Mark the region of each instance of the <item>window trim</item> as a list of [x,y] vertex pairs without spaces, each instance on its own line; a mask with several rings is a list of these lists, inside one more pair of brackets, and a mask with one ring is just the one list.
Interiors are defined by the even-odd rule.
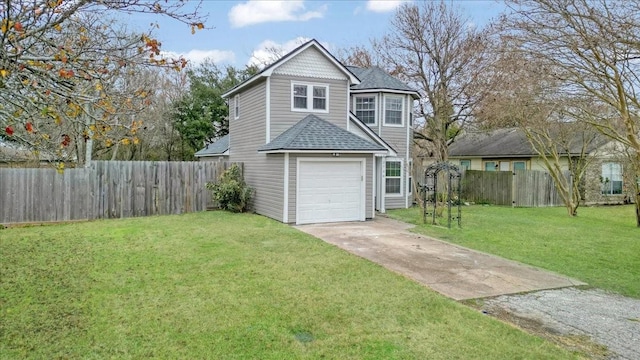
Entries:
[[[354,113],[358,119],[360,119],[365,125],[372,126],[377,126],[378,122],[378,108],[377,103],[378,105],[377,99],[378,97],[374,94],[364,94],[360,95],[355,95],[354,98]],[[357,115],[357,99],[361,99],[363,98],[372,98],[374,99],[373,106],[374,118],[374,122],[372,123],[368,123],[366,122]],[[366,111],[370,111],[372,110],[368,110]]]
[[[321,83],[305,82],[295,81],[291,81],[291,93],[290,97],[291,105],[291,111],[296,112],[305,112],[324,113],[328,113],[330,105],[329,98],[329,91],[330,89],[329,84]],[[307,108],[297,108],[293,105],[295,105],[294,94],[294,90],[295,86],[306,86],[307,91],[306,92]],[[321,87],[325,88],[325,109],[313,109],[313,102],[314,98],[313,93],[313,87]]]
[[[403,167],[404,163],[402,158],[386,158],[385,161],[384,174],[383,174],[385,194],[386,197],[402,197],[404,193],[404,189],[405,185],[403,183],[404,176],[404,172],[405,172]],[[396,162],[400,163],[400,176],[393,176],[387,177],[387,162]],[[389,193],[386,191],[387,185],[387,178],[397,179],[398,177],[400,185],[399,193]]]
[[236,94],[234,97],[234,119],[238,119],[239,117],[239,94]]
[[[383,97],[383,125],[389,127],[404,127],[405,119],[404,120],[405,108],[405,97],[401,95],[393,95],[385,94]],[[387,109],[387,99],[399,99],[401,106],[401,111],[400,109],[401,114],[400,118],[401,122],[400,124],[395,124],[387,123],[387,118],[386,113]]]
[[[471,170],[471,160],[469,159],[460,159],[459,162],[460,169],[463,170],[461,169],[467,170]],[[463,162],[468,163],[468,166],[463,165]]]

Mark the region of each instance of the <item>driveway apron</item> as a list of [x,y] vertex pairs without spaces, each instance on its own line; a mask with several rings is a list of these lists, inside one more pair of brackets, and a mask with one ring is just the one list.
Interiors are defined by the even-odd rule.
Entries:
[[393,271],[406,276],[448,297],[458,300],[473,299],[540,290],[566,287],[586,284],[574,279],[513,261],[448,243],[410,232],[411,225],[384,217],[378,216],[373,221],[317,224],[296,226],[296,228],[359,256],[379,264]]

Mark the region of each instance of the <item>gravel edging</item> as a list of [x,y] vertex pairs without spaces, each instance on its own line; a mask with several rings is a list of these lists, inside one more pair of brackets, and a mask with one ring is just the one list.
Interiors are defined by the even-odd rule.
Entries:
[[[640,300],[626,297],[596,289],[564,288],[512,295],[505,295],[484,299],[481,307],[484,312],[514,322],[511,316],[536,325],[535,331],[551,337],[558,336],[588,337],[592,342],[606,346],[608,350],[599,355],[593,354],[596,358],[603,356],[608,359],[626,359],[631,360],[640,359]],[[504,317],[505,312],[509,315]]]

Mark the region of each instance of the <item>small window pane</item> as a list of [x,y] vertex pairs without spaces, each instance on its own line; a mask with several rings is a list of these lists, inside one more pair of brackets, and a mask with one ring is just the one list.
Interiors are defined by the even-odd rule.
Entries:
[[496,171],[497,166],[496,162],[485,162],[485,171]]
[[307,93],[307,87],[302,85],[295,85],[294,88],[294,96],[302,96],[306,97]]
[[294,108],[302,109],[306,109],[307,107],[307,98],[305,97],[294,97]]
[[385,188],[385,192],[388,194],[400,194],[401,187],[400,186],[400,178],[387,178],[386,181]]
[[514,170],[526,170],[526,163],[524,162],[518,161],[513,163]]
[[313,87],[313,96],[316,97],[325,98],[326,96],[326,88],[322,87]]
[[386,175],[387,177],[392,176],[400,176],[401,174],[401,163],[397,161],[388,161],[386,164]]
[[471,161],[469,160],[460,160],[460,165],[461,169],[468,170],[470,169],[471,165]]

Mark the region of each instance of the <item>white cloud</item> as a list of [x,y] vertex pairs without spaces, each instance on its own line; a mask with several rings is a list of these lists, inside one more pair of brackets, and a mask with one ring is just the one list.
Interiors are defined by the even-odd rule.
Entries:
[[407,0],[368,0],[365,8],[369,11],[381,13],[393,11],[403,3]]
[[247,65],[256,65],[260,67],[270,64],[289,52],[306,42],[310,40],[310,38],[302,37],[297,37],[297,38],[287,41],[281,44],[270,40],[266,40],[259,44],[253,51]]
[[196,65],[201,63],[208,58],[212,60],[215,64],[224,63],[233,63],[235,60],[235,54],[233,51],[225,50],[219,50],[215,49],[211,50],[203,50],[193,49],[188,52],[184,53],[168,52],[163,52],[162,55],[168,58],[177,58],[181,56],[188,60],[192,64]]
[[229,20],[232,27],[237,28],[267,22],[296,21],[307,21],[316,18],[322,18],[327,9],[326,4],[312,11],[306,11],[304,1],[300,0],[280,1],[264,1],[250,0],[246,2],[236,5],[231,9],[228,15]]

